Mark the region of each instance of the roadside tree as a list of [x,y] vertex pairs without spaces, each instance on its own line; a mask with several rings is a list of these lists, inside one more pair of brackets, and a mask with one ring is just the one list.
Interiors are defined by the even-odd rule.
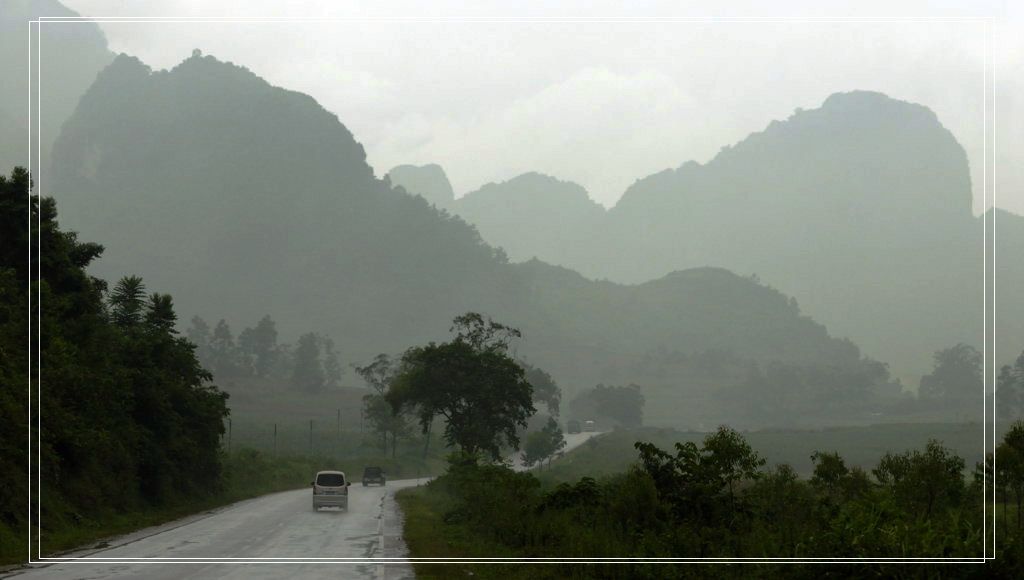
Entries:
[[472,457],[482,453],[497,461],[502,456],[502,447],[519,448],[518,428],[526,425],[529,417],[535,412],[532,387],[526,379],[524,370],[508,353],[511,342],[520,336],[519,331],[488,319],[476,313],[469,313],[455,318],[451,330],[457,334],[450,342],[411,348],[402,356],[402,367],[386,397],[395,409],[414,408],[422,430],[426,433],[433,418],[439,415],[445,419],[444,439]]

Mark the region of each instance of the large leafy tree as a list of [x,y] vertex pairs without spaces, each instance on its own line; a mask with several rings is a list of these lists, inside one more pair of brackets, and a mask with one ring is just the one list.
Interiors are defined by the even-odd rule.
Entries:
[[914,450],[901,453],[887,453],[872,472],[881,485],[890,492],[900,505],[905,506],[911,512],[927,518],[940,507],[957,504],[965,491],[964,472],[965,463],[963,459],[955,454],[935,440],[929,440],[924,451]]
[[1016,522],[1019,529],[1022,525],[1022,506],[1024,506],[1024,421],[1018,419],[1012,425],[995,451],[1001,486],[1008,492],[1012,491],[1016,507]]
[[670,505],[675,516],[683,520],[691,520],[707,525],[725,522],[732,527],[738,515],[745,511],[745,499],[736,492],[743,481],[758,479],[762,474],[760,470],[766,461],[756,453],[742,435],[730,428],[721,425],[716,432],[708,435],[700,446],[693,442],[676,443],[674,455],[662,450],[648,442],[637,442],[635,446],[639,452],[642,467],[653,480],[660,496]]
[[871,485],[866,472],[860,466],[848,467],[845,461],[838,452],[829,452],[817,451],[812,454],[811,458],[815,465],[809,484],[820,492],[826,500],[833,502],[862,496],[869,490]]
[[325,383],[325,376],[320,356],[320,339],[315,333],[310,332],[299,337],[294,356],[294,367],[292,375],[292,383],[298,389],[311,392],[321,391]]
[[558,416],[561,399],[561,390],[551,375],[542,369],[531,365],[527,363],[521,363],[525,371],[525,378],[533,388],[534,404],[541,403],[546,406],[550,415],[554,416]]
[[1024,351],[1017,358],[1013,365],[1006,365],[1001,368],[997,381],[996,400],[998,412],[1002,418],[1017,419],[1024,417]]
[[229,323],[222,318],[214,328],[210,337],[209,346],[212,370],[215,376],[228,377],[240,376],[245,374],[246,367],[244,363],[242,354],[237,345]]
[[529,433],[526,437],[524,444],[522,457],[524,465],[531,467],[536,464],[541,464],[545,461],[550,462],[551,458],[567,445],[561,429],[553,417],[549,417],[548,421],[542,429]]
[[332,388],[340,387],[340,381],[343,374],[343,369],[333,340],[328,336],[322,336],[321,341],[323,349],[323,366],[326,386]]
[[193,316],[190,327],[186,330],[185,335],[191,343],[195,345],[196,349],[196,356],[203,366],[207,368],[212,368],[212,352],[210,346],[212,335],[209,324],[202,318],[198,316]]
[[271,373],[279,357],[278,336],[275,323],[269,315],[265,315],[258,322],[255,327],[244,329],[239,335],[238,341],[240,350],[251,360],[254,374],[259,377],[266,377]]
[[520,336],[519,331],[488,319],[477,313],[469,313],[455,318],[451,330],[457,334],[450,342],[411,348],[402,356],[402,368],[387,396],[393,407],[410,406],[416,408],[421,426],[425,433],[435,416],[441,415],[445,421],[445,441],[470,455],[485,454],[494,460],[500,459],[503,446],[519,448],[517,429],[526,425],[528,419],[534,412],[532,387],[525,377],[525,371],[508,353],[511,342]]
[[921,379],[919,393],[922,400],[930,402],[952,412],[975,410],[974,403],[980,404],[980,400],[983,396],[982,355],[974,347],[961,343],[949,348],[938,351],[934,354],[934,366],[932,372]]
[[374,433],[381,437],[382,448],[386,451],[390,439],[393,457],[396,453],[398,437],[408,436],[411,430],[404,408],[409,405],[402,405],[396,408],[385,397],[397,373],[397,363],[386,354],[378,354],[368,365],[354,367],[356,373],[361,376],[371,391],[363,397],[363,414]]

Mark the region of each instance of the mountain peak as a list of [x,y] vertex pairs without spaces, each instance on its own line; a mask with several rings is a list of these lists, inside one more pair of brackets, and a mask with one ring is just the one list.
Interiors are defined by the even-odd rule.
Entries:
[[432,163],[418,166],[409,164],[398,165],[390,170],[386,175],[392,185],[402,187],[408,194],[420,196],[439,207],[448,207],[454,200],[454,192],[450,182],[443,168],[437,164]]
[[931,110],[926,106],[894,98],[880,92],[864,90],[854,90],[852,91],[834,93],[828,96],[822,104],[820,109],[847,111],[861,109],[872,109],[876,110],[885,108],[894,109],[901,109],[907,111],[927,111],[932,118],[937,118]]
[[[272,85],[248,69],[201,53],[195,53],[168,70],[154,70],[137,58],[120,53],[99,75],[79,101],[75,114],[66,121],[53,153],[59,181],[70,185],[82,179],[91,179],[98,164],[111,163],[140,178],[131,168],[165,156],[178,159],[184,165],[200,154],[206,164],[219,164],[225,167],[242,167],[254,162],[272,163],[284,159],[290,162],[290,174],[275,175],[280,192],[300,187],[303,197],[313,190],[332,191],[341,180],[348,185],[342,193],[349,196],[369,195],[378,188],[372,169],[367,165],[365,150],[338,118],[308,95]],[[225,188],[215,194],[221,197],[244,197],[243,191]],[[110,118],[122,118],[118,132],[103,128]],[[138,134],[162,134],[161,139],[138,139]],[[197,195],[209,189],[213,184],[198,186]],[[330,156],[330,164],[314,157]],[[296,151],[308,151],[298,157]]]
[[527,204],[532,206],[570,203],[580,206],[583,211],[591,212],[598,210],[603,214],[604,208],[592,200],[584,187],[572,181],[565,181],[543,173],[533,171],[520,174],[506,181],[487,183],[478,190],[469,193],[460,199],[460,203],[473,205],[498,201],[504,204]]

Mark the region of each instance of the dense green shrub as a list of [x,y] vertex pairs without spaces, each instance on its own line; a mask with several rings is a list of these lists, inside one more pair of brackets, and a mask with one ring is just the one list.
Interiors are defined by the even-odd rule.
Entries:
[[[964,485],[963,460],[932,440],[924,450],[882,457],[874,479],[861,469],[849,468],[837,453],[815,453],[815,475],[804,481],[786,464],[766,469],[741,435],[724,427],[704,440],[703,444],[679,444],[674,455],[648,444],[637,443],[641,461],[627,472],[598,480],[588,477],[544,486],[532,474],[515,472],[502,465],[480,464],[463,456],[452,458],[448,473],[429,484],[427,491],[414,494],[415,502],[428,502],[430,510],[415,509],[413,515],[436,512],[443,515],[430,529],[446,538],[453,555],[511,555],[525,557],[705,557],[975,558],[981,556],[984,536],[983,515],[986,506],[978,489]],[[691,577],[693,570],[642,565],[625,567],[543,568],[536,577]],[[896,564],[866,563],[854,568],[792,566],[772,569],[772,575],[804,577],[821,572],[828,576],[893,576],[907,573]],[[985,574],[1009,578],[1018,568],[1024,548],[1020,533],[999,534],[997,563],[985,567]],[[980,567],[946,567],[943,577],[974,577]],[[723,568],[706,572],[720,577],[741,577],[752,571]],[[414,552],[419,540],[414,535],[408,539],[416,557],[436,555]],[[494,568],[473,570],[499,578]],[[502,573],[521,574],[503,567]],[[414,523],[409,529],[424,529]]]

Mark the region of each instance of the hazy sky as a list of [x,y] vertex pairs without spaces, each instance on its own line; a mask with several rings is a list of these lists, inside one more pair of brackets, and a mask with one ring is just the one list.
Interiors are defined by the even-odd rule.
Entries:
[[[610,207],[634,180],[692,159],[705,162],[722,148],[801,108],[816,108],[831,93],[862,88],[930,106],[966,148],[971,162],[976,211],[981,209],[984,27],[981,22],[665,21],[582,22],[568,20],[556,22],[460,21],[352,21],[247,23],[101,23],[114,51],[132,53],[155,68],[172,67],[196,49],[245,66],[277,85],[311,94],[353,131],[380,176],[396,164],[437,162],[446,169],[458,195],[527,171],[538,171],[583,184],[596,201]],[[360,8],[338,2],[247,0],[204,2],[197,0],[64,0],[69,7],[87,16],[230,16],[377,17],[762,16],[783,17],[997,16],[992,50],[995,90],[995,193],[997,205],[1024,214],[1024,114],[1019,104],[1024,93],[1024,16],[1019,8],[997,0],[970,2],[778,2],[767,12],[763,2],[560,2],[556,4],[479,2],[382,3]]]

